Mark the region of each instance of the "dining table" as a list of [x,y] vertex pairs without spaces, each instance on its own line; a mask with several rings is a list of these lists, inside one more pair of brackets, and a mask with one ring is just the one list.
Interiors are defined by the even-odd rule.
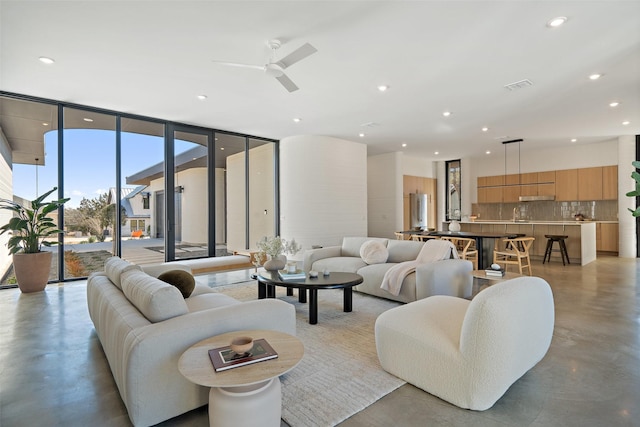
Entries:
[[523,235],[518,233],[500,232],[483,232],[461,231],[412,231],[411,230],[401,232],[404,234],[429,236],[444,237],[460,237],[471,238],[475,240],[478,253],[478,269],[483,270],[492,264],[492,256],[495,245],[495,239],[523,237]]

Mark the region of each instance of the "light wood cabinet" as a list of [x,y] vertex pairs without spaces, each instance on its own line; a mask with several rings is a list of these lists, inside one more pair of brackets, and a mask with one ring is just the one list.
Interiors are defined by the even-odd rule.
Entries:
[[538,188],[539,184],[526,184],[520,186],[520,195],[523,196],[535,196],[539,195]]
[[504,185],[516,185],[520,184],[520,175],[518,174],[508,174],[510,175],[505,175],[504,180]]
[[541,183],[537,184],[537,195],[540,196],[555,196],[556,194],[556,186],[555,182],[553,183]]
[[618,196],[618,168],[616,164],[612,166],[606,166],[602,168],[602,200],[617,200]]
[[578,169],[569,169],[567,170],[560,170],[556,171],[556,180],[555,185],[556,201],[574,201],[578,200]]
[[556,171],[547,171],[543,172],[538,172],[537,183],[541,184],[542,183],[555,183],[556,181]]
[[505,184],[505,176],[503,175],[500,175],[496,176],[491,176],[485,177],[486,186],[501,186]]
[[521,186],[516,185],[503,186],[503,192],[502,196],[503,202],[508,203],[518,202],[519,200]]
[[590,168],[584,168],[578,169],[578,201],[587,201],[602,200],[603,194],[603,182],[602,167],[594,167]]
[[539,181],[538,174],[539,173],[536,172],[532,173],[524,173],[520,175],[520,184],[537,184]]
[[618,252],[618,234],[619,228],[617,223],[596,223],[596,251],[614,252]]
[[503,202],[503,187],[482,187],[478,189],[478,203],[499,203]]

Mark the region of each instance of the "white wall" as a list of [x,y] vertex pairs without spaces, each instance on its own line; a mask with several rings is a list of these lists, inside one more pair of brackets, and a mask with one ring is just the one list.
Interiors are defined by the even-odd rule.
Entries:
[[367,161],[368,215],[368,236],[394,238],[394,232],[403,229],[403,175],[402,171],[403,159],[402,153],[397,152],[368,157]]
[[[306,250],[313,245],[331,246],[340,244],[344,236],[367,236],[367,150],[365,144],[323,136],[292,136],[280,140],[280,217],[281,235],[286,239],[295,238]],[[302,251],[294,258],[301,259]]]
[[208,195],[207,172],[206,168],[192,168],[176,174],[176,186],[183,186],[185,190],[181,193],[182,209],[182,232],[181,241],[196,244],[206,244],[208,236]]
[[226,183],[225,184],[226,176],[225,168],[216,168],[215,171],[216,188],[215,201],[216,210],[215,215],[215,227],[216,243],[222,243],[226,242],[225,220],[226,208],[226,195],[225,191]]
[[243,152],[227,157],[226,167],[227,173],[226,182],[227,188],[226,192],[227,196],[227,248],[229,252],[245,250],[246,244],[246,219],[245,214],[246,210],[245,161],[245,156]]
[[[13,199],[12,166],[12,151],[4,134],[0,127],[0,198],[11,200]],[[8,250],[6,245],[10,236],[6,233],[0,236],[0,278],[2,278],[12,263],[12,260],[8,253]],[[4,209],[0,211],[0,225],[6,224],[12,216],[11,212]]]
[[419,177],[434,178],[435,176],[434,163],[432,159],[413,157],[400,153],[401,163],[401,175],[417,176]]
[[627,209],[631,209],[635,210],[635,198],[626,196],[627,192],[635,190],[635,181],[630,177],[634,169],[631,163],[635,156],[635,136],[622,136],[619,138],[618,151],[618,209],[619,231],[619,257],[635,258],[637,256],[636,235],[636,219]]

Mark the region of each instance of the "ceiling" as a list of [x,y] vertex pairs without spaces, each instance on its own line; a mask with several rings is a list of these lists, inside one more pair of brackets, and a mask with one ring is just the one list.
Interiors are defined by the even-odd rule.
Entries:
[[[522,151],[569,144],[590,144],[640,132],[640,1],[598,1],[200,1],[1,1],[0,6],[0,90],[276,139],[294,135],[326,135],[367,144],[369,155],[400,151],[408,155],[437,160],[502,153],[502,140],[523,138]],[[258,70],[223,66],[213,60],[255,64],[267,64],[269,55],[266,40],[277,38],[283,42],[276,55],[279,59],[308,42],[319,51],[284,70],[300,89],[290,93],[275,79]],[[533,85],[510,91],[504,85],[528,78]],[[552,29],[545,24],[557,15],[569,18],[563,26]],[[4,107],[0,123],[4,128],[15,112]],[[56,61],[48,66],[37,59],[43,55]],[[596,81],[588,79],[593,72],[604,75]],[[388,91],[379,92],[378,85],[389,85]]]

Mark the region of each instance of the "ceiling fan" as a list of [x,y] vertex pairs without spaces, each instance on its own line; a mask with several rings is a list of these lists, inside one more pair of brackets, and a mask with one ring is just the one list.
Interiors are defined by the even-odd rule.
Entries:
[[276,78],[289,92],[293,92],[299,89],[293,82],[284,72],[285,69],[294,64],[309,56],[318,50],[310,44],[306,43],[285,57],[276,61],[275,59],[276,51],[281,47],[281,40],[273,39],[267,42],[267,46],[271,49],[271,55],[268,63],[264,65],[257,65],[217,61],[212,62],[222,65],[255,69],[263,71],[268,75]]

